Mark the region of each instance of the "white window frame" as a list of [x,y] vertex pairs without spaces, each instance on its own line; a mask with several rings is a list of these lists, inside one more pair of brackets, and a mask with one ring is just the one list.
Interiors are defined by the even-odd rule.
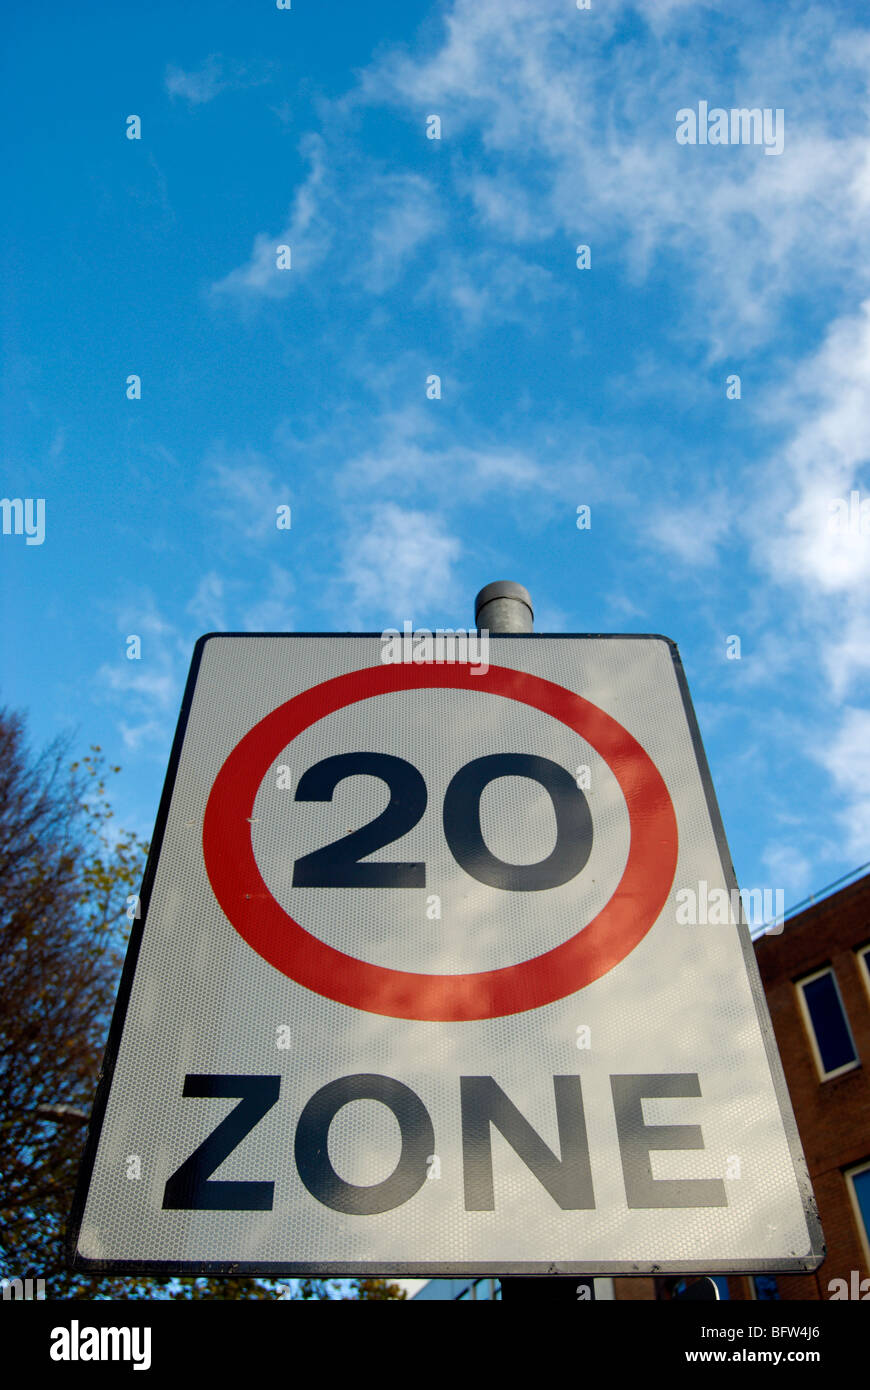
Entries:
[[866,1267],[870,1270],[870,1231],[866,1228],[854,1184],[854,1177],[870,1171],[870,1158],[845,1170],[843,1174],[845,1179],[853,1211],[854,1218],[863,1250]]
[[858,968],[863,980],[865,988],[870,997],[870,943],[867,943],[857,948],[855,953],[858,960]]
[[[826,965],[820,969],[802,977],[795,981],[799,1002],[819,1077],[823,1081],[828,1081],[860,1067],[861,1063],[849,1020],[843,1001],[835,971],[831,965]],[[854,1055],[854,1060],[830,1071],[825,1071],[810,1012],[805,993],[804,986],[828,974],[832,976],[835,989]]]

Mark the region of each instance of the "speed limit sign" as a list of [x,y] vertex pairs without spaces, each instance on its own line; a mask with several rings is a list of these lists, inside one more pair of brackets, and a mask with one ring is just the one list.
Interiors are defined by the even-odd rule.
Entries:
[[83,1164],[71,1232],[73,1266],[94,1272],[432,1274],[809,1271],[822,1261],[821,1233],[744,920],[680,911],[688,892],[734,898],[737,889],[678,653],[665,637],[492,635],[486,662],[449,643],[390,650],[383,634],[219,634],[201,638],[194,654]]

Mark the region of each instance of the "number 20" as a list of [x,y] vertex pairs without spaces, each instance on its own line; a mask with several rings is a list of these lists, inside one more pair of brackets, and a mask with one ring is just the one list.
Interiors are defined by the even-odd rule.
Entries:
[[[443,823],[447,843],[456,861],[469,875],[489,886],[511,891],[537,891],[560,886],[576,876],[587,864],[593,843],[592,819],[586,799],[573,777],[554,761],[535,755],[509,753],[481,756],[462,767],[448,784],[443,807]],[[360,862],[361,858],[393,842],[412,829],[420,820],[427,806],[427,788],[421,773],[405,759],[384,753],[360,752],[328,756],[303,773],[294,796],[297,801],[330,801],[338,784],[347,777],[366,774],[384,780],[391,791],[388,806],[373,820],[357,830],[296,860],[292,882],[294,887],[342,887],[425,888],[426,865],[421,862]],[[480,797],[490,782],[503,776],[522,776],[538,782],[550,795],[556,817],[557,835],[553,851],[535,864],[514,865],[497,858],[485,844],[480,823]]]

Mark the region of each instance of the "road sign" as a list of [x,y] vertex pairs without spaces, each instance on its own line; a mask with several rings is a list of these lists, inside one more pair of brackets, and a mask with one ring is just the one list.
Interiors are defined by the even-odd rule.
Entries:
[[75,1266],[96,1272],[428,1274],[806,1272],[822,1262],[821,1233],[746,924],[706,910],[709,903],[734,900],[736,885],[676,646],[661,636],[491,636],[488,663],[437,658],[390,661],[379,635],[220,635],[201,638],[195,650],[116,1010],[70,1232]]

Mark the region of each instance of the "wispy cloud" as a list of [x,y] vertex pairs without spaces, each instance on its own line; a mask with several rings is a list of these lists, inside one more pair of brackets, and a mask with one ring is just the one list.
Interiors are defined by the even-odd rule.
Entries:
[[442,255],[419,293],[424,301],[437,302],[457,310],[467,326],[476,329],[484,326],[489,330],[501,323],[533,324],[535,317],[535,307],[553,298],[560,290],[551,272],[509,251],[501,249],[484,251],[471,255],[449,252]]
[[870,710],[851,708],[846,711],[837,733],[816,755],[831,775],[845,802],[844,808],[838,817],[847,854],[857,863],[866,862],[870,856]]
[[[739,330],[743,349],[766,340],[786,302],[850,266],[865,286],[870,272],[862,257],[870,179],[865,133],[852,117],[861,92],[867,45],[863,31],[856,30],[853,45],[842,31],[842,17],[798,6],[780,14],[773,30],[758,17],[732,52],[733,69],[723,90],[721,66],[699,37],[708,20],[706,5],[616,2],[591,14],[542,0],[458,0],[446,11],[442,44],[418,56],[393,48],[363,73],[352,103],[448,113],[453,140],[477,126],[484,142],[480,157],[465,154],[459,186],[467,191],[483,224],[508,243],[562,235],[606,245],[639,281],[648,277],[661,257],[680,257],[686,287],[679,327],[705,343],[713,361],[728,353]],[[704,97],[736,105],[770,105],[771,75],[788,124],[786,155],[759,160],[757,149],[698,150],[675,144],[675,111]],[[614,42],[614,30],[634,8],[658,31],[658,43]],[[838,208],[838,218],[819,217],[828,200]]]
[[[280,299],[292,293],[298,284],[300,275],[304,276],[324,259],[335,234],[333,217],[330,212],[333,200],[324,153],[324,144],[321,136],[307,135],[301,143],[301,151],[310,164],[309,172],[294,196],[289,218],[282,228],[274,234],[256,233],[251,254],[247,262],[233,270],[211,287],[211,295],[245,299],[269,298]],[[290,246],[291,266],[286,271],[277,267],[278,246]]]
[[[708,6],[653,0],[632,6],[625,0],[587,14],[553,0],[456,0],[444,12],[443,39],[419,54],[392,47],[370,64],[343,98],[322,104],[323,128],[301,145],[311,165],[282,226],[254,233],[250,257],[217,282],[212,293],[248,306],[293,294],[324,261],[346,290],[378,295],[396,284],[424,247],[430,248],[432,271],[415,293],[453,313],[470,332],[501,322],[534,322],[534,306],[565,290],[534,257],[556,239],[568,252],[577,240],[588,242],[639,284],[679,263],[684,287],[675,308],[674,330],[703,346],[709,364],[769,343],[789,305],[849,272],[853,286],[870,288],[870,265],[863,254],[870,197],[870,165],[865,132],[851,114],[859,102],[868,43],[859,29],[850,44],[837,17],[794,5],[772,29],[759,18],[747,26],[723,90],[721,63],[702,40]],[[786,151],[774,159],[753,148],[689,148],[675,142],[675,116],[680,108],[703,98],[730,104],[770,105],[771,72],[788,127]],[[440,113],[445,121],[438,185],[414,167],[383,170],[360,144],[352,121],[366,108],[390,109],[416,125],[424,147],[423,112]],[[614,41],[615,32],[634,10],[656,34],[656,42]],[[210,59],[190,91],[210,94],[223,80],[218,62]],[[293,270],[276,268],[277,246],[291,246]],[[836,205],[836,219],[819,213]]]
[[821,346],[797,367],[789,381],[772,399],[766,415],[770,421],[788,422],[786,441],[778,459],[772,460],[764,481],[766,492],[780,506],[780,524],[771,526],[772,538],[758,536],[759,556],[779,578],[788,577],[824,593],[870,594],[870,547],[866,536],[833,529],[831,502],[839,498],[844,501],[870,471],[870,301],[865,299],[856,313],[841,316],[832,323]]
[[209,571],[202,578],[193,597],[187,605],[186,610],[194,619],[203,632],[210,631],[220,631],[226,629],[224,597],[226,584],[224,578],[214,571]]
[[350,590],[349,604],[356,624],[372,620],[380,625],[402,623],[429,608],[441,609],[457,602],[458,596],[454,568],[462,552],[460,541],[448,532],[441,518],[422,511],[403,508],[393,503],[384,503],[373,508],[361,529],[347,541],[342,566],[343,585]]
[[293,578],[287,570],[276,564],[271,564],[268,568],[268,584],[260,597],[244,610],[243,624],[246,631],[289,632],[293,627],[292,611],[290,601],[295,589]]
[[706,498],[687,504],[676,503],[658,508],[647,523],[647,535],[654,543],[687,566],[706,568],[717,565],[720,559],[719,547],[728,533],[730,524],[728,499],[718,492],[712,490]]
[[[127,604],[116,618],[116,628],[119,634],[117,659],[111,663],[103,663],[96,672],[95,682],[104,699],[119,712],[119,730],[126,747],[136,750],[143,746],[150,746],[156,758],[165,758],[180,697],[182,682],[190,654],[187,643],[174,625],[162,617],[151,595],[145,591],[139,604]],[[139,637],[140,651],[138,657],[128,658],[128,639],[132,637]]]
[[225,59],[220,54],[211,54],[198,69],[186,70],[175,64],[168,64],[165,75],[165,88],[172,98],[181,97],[193,105],[203,105],[215,99],[221,92],[259,86],[270,81],[274,70],[274,64],[260,61],[250,64]]
[[746,503],[741,514],[754,565],[776,589],[790,591],[796,638],[811,641],[814,671],[827,682],[829,699],[841,700],[870,669],[870,538],[854,531],[833,529],[832,501],[847,505],[853,489],[866,498],[870,461],[870,299],[855,312],[833,321],[821,346],[796,368],[787,384],[777,390],[761,413],[766,422],[785,425],[783,444],[747,482]]
[[[431,181],[414,172],[386,173],[362,157],[355,168],[347,150],[328,142],[322,134],[307,134],[299,145],[310,169],[294,196],[287,219],[275,232],[257,232],[248,261],[233,270],[211,287],[211,294],[253,303],[260,299],[281,299],[295,292],[336,246],[334,274],[347,290],[361,289],[378,296],[397,283],[421,248],[440,232],[445,222],[438,195]],[[291,268],[278,268],[278,246],[290,247]]]
[[493,444],[485,439],[475,444],[462,443],[439,428],[432,415],[435,405],[427,412],[422,406],[409,405],[401,409],[385,411],[374,423],[372,444],[358,452],[351,450],[336,482],[343,492],[366,492],[389,485],[391,489],[419,495],[421,488],[440,501],[454,504],[490,493],[528,492],[546,483],[546,471],[529,451],[517,446]]
[[[793,369],[787,381],[760,408],[762,420],[783,430],[783,444],[745,482],[742,528],[749,544],[752,562],[768,586],[764,602],[769,611],[768,623],[790,632],[792,661],[801,660],[803,688],[817,690],[816,713],[807,722],[803,742],[831,777],[842,807],[839,817],[848,854],[866,859],[870,833],[870,799],[868,795],[870,710],[855,705],[840,709],[842,698],[863,696],[870,667],[870,537],[832,528],[832,500],[846,504],[853,489],[866,498],[870,456],[870,299],[831,323],[820,346]],[[786,613],[773,598],[785,595]]]
[[379,215],[371,226],[368,250],[361,258],[360,270],[365,284],[375,295],[396,284],[417,251],[440,231],[444,220],[436,192],[429,180],[414,174],[378,177],[372,190]]
[[259,542],[276,531],[277,507],[293,504],[290,486],[281,480],[262,453],[252,448],[230,449],[219,442],[208,451],[204,466],[206,483],[214,514],[226,528],[243,540]]
[[186,71],[173,64],[167,66],[165,77],[166,90],[173,97],[183,97],[193,105],[203,104],[213,100],[224,87],[225,83],[222,78],[223,64],[216,55],[211,55],[198,71]]
[[202,577],[185,611],[195,620],[199,635],[208,631],[290,631],[293,627],[292,610],[290,604],[296,585],[289,570],[276,562],[256,566],[254,577],[243,578],[238,572],[231,572],[232,578],[211,569]]
[[762,861],[769,874],[769,885],[774,888],[788,884],[790,901],[785,904],[786,909],[792,906],[813,887],[813,865],[811,859],[792,844],[780,840],[770,841],[762,853]]

